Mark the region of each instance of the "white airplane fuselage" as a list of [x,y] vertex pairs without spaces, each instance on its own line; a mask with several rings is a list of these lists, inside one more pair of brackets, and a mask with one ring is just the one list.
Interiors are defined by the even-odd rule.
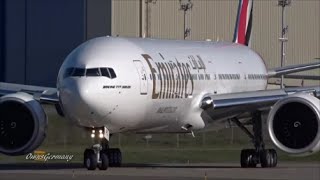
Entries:
[[[221,94],[261,90],[267,89],[267,71],[265,63],[259,55],[246,46],[233,43],[218,42],[165,40],[131,38],[101,37],[87,41],[74,50],[66,59],[59,72],[57,84],[59,95],[60,103],[67,117],[80,126],[87,127],[107,127],[110,133],[129,131],[144,132],[182,132],[181,126],[191,125],[191,130],[198,130],[204,128],[208,121],[203,120],[200,115],[201,111],[200,103],[205,94]],[[103,76],[86,76],[86,71],[81,76],[64,76],[68,68],[80,68],[87,69],[112,67],[117,77],[110,78]]]

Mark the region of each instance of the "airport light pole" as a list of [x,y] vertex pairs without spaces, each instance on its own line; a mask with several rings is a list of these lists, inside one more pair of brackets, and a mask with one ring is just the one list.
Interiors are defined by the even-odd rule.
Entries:
[[[281,67],[283,67],[285,63],[286,52],[285,45],[285,44],[288,40],[288,37],[287,39],[286,35],[288,31],[288,25],[286,25],[285,18],[285,10],[286,6],[290,5],[291,4],[291,0],[278,0],[278,5],[282,7],[282,24],[281,37],[279,39],[281,43]],[[284,75],[281,75],[281,89],[284,88]]]
[[181,2],[184,0],[179,0],[180,2],[180,10],[183,10],[184,12],[184,26],[183,24],[184,28],[184,40],[190,35],[191,29],[192,28],[187,28],[186,25],[186,15],[187,11],[192,9],[193,5],[194,4],[190,1],[192,0],[188,0],[187,2]]
[[157,0],[140,0],[139,3],[139,21],[140,25],[139,29],[139,36],[144,38],[149,37],[150,37],[151,19],[150,17],[151,15],[151,10],[150,3],[155,4],[157,3]]

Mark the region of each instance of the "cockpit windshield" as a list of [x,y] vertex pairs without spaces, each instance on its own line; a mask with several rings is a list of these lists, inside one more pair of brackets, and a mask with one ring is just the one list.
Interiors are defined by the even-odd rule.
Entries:
[[72,67],[66,69],[64,74],[64,78],[71,77],[85,77],[83,76],[90,77],[96,77],[103,76],[108,78],[113,79],[117,77],[115,72],[113,68],[106,67],[88,68],[89,69],[81,68],[76,68]]
[[75,68],[67,68],[65,71],[64,76],[63,74],[63,78],[66,78],[72,75],[74,71]]
[[102,76],[104,76],[112,79],[117,77],[113,69],[111,68],[100,68]]
[[75,68],[74,72],[73,72],[72,76],[78,76],[79,77],[84,76],[85,72],[85,69],[81,68]]
[[91,69],[87,69],[86,72],[86,76],[101,76],[100,73],[100,69],[98,68],[89,68]]
[[103,68],[99,69],[101,70],[101,75],[106,77],[111,78],[110,74],[108,70],[108,68]]
[[115,72],[112,68],[108,68],[110,75],[111,78],[116,78],[116,76]]

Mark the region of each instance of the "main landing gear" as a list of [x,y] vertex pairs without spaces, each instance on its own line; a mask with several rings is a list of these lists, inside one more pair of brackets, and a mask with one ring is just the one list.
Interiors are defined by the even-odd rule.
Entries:
[[261,167],[266,168],[276,167],[277,165],[277,154],[276,150],[272,149],[265,149],[265,146],[263,138],[262,125],[261,113],[262,112],[258,111],[253,113],[252,123],[253,127],[253,134],[236,118],[231,119],[235,123],[251,138],[254,145],[255,149],[245,149],[241,151],[241,155],[240,159],[241,167],[246,168],[253,168],[257,166],[257,164],[261,164]]
[[122,155],[120,149],[116,148],[109,148],[109,131],[105,128],[97,128],[92,130],[91,138],[93,138],[96,144],[95,144],[90,148],[86,149],[84,152],[84,166],[89,170],[95,170],[97,167],[101,170],[105,170],[109,167],[120,167],[121,165],[122,159]]

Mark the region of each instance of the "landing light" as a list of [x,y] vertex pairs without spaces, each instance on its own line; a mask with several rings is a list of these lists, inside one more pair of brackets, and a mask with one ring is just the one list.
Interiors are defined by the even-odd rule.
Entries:
[[103,134],[99,134],[99,138],[103,138],[104,137]]
[[91,138],[95,138],[95,134],[91,134]]

